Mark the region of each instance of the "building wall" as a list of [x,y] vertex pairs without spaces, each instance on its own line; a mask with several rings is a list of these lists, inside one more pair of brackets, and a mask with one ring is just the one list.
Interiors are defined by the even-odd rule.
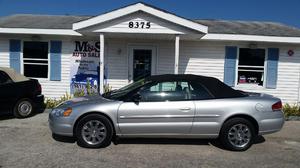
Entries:
[[[277,88],[275,89],[267,89],[263,87],[259,87],[255,86],[251,87],[248,87],[238,86],[234,88],[243,90],[247,91],[258,92],[270,94],[275,96],[281,98],[284,103],[290,103],[294,104],[298,102],[299,102],[299,87],[300,79],[299,81],[300,73],[300,47],[298,46],[289,45],[285,44],[281,45],[276,44],[270,45],[264,45],[264,44],[260,46],[263,47],[278,47],[280,51],[279,57],[278,68]],[[293,49],[295,53],[293,56],[288,56],[287,52],[288,52],[289,49]]]
[[108,82],[112,89],[117,89],[129,83],[129,76],[128,59],[129,59],[128,55],[129,49],[128,51],[129,46],[142,46],[140,45],[149,46],[155,46],[157,50],[156,69],[156,74],[174,74],[174,64],[175,42],[170,41],[154,40],[127,40],[107,39],[105,45],[105,64],[107,68],[108,72]]
[[[170,74],[174,73],[174,64],[175,42],[174,40],[150,40],[136,39],[132,40],[116,39],[106,39],[105,46],[105,62],[108,73],[108,82],[112,89],[117,89],[129,83],[128,78],[128,46],[133,45],[150,45],[157,47],[156,74]],[[249,47],[249,43],[229,42],[202,42],[180,41],[179,73],[203,75],[215,77],[223,81],[224,71],[225,46]],[[243,86],[239,85],[234,88],[254,92],[260,92],[274,95],[282,99],[286,103],[297,103],[299,100],[300,64],[300,46],[287,44],[272,44],[260,43],[257,48],[280,47],[280,53],[278,67],[278,74],[277,89],[267,89],[261,86]],[[57,98],[61,96],[67,92],[70,93],[70,60],[74,46],[74,41],[67,40],[63,40],[62,47],[62,81],[51,81],[48,79],[39,79],[43,89],[43,93],[46,97]],[[0,38],[0,67],[9,67],[9,40],[4,38]],[[287,52],[289,49],[293,49],[295,53],[292,57],[288,56]]]
[[197,42],[182,42],[180,46],[179,72],[179,73],[192,74],[200,75],[209,76],[215,77],[223,81],[224,71],[224,64],[225,48],[225,44],[223,43],[219,43]]
[[105,47],[105,68],[107,68],[108,75],[108,79],[107,81],[109,85],[113,89],[117,89],[128,84],[128,64],[127,47],[127,43],[123,43],[125,42],[121,40],[106,40]]
[[[217,42],[203,42],[181,41],[180,46],[179,73],[203,75],[215,77],[223,81],[224,72],[224,68],[225,46],[249,47],[249,43]],[[246,91],[266,93],[279,97],[286,103],[297,103],[299,95],[300,59],[300,47],[295,45],[283,44],[266,44],[262,43],[257,46],[259,48],[279,47],[280,53],[278,67],[278,74],[277,89],[270,89],[260,86],[244,86],[238,85],[234,88]],[[127,48],[131,41],[117,40],[108,40],[106,60],[107,60],[109,69],[108,74],[109,74],[109,78],[108,82],[113,89],[116,89],[128,84],[128,53]],[[170,74],[174,73],[174,56],[175,46],[174,41],[148,40],[140,40],[139,43],[155,45],[157,48],[157,74]],[[293,49],[295,53],[292,57],[288,56],[287,52],[289,49]],[[121,55],[116,51],[122,50]]]
[[[225,46],[249,47],[249,43],[209,42],[182,42],[180,47],[180,54],[179,73],[194,74],[210,76],[214,76],[222,81],[224,74],[224,68]],[[300,46],[285,44],[258,44],[257,48],[266,48],[275,47],[280,49],[280,52],[278,66],[278,70],[277,89],[268,89],[264,87],[252,85],[253,86],[238,85],[234,88],[236,89],[253,92],[257,92],[270,94],[281,98],[283,102],[288,103],[297,103],[299,100],[299,94],[300,60]],[[288,56],[287,52],[289,49],[293,49],[295,53],[293,56]]]
[[61,59],[62,57],[61,64],[62,62],[61,69],[61,81],[51,81],[48,79],[39,79],[40,84],[41,83],[43,91],[43,94],[46,96],[44,97],[54,98],[58,98],[62,96],[67,93],[69,94],[70,92],[70,61],[72,53],[72,49],[74,48],[74,44],[69,41],[62,41],[62,52]]
[[[66,92],[70,93],[70,61],[72,50],[72,43],[68,40],[63,40],[62,45],[62,56],[61,54],[62,62],[62,67],[61,65],[62,72],[61,77],[61,81],[51,81],[48,79],[44,79],[40,78],[38,79],[42,87],[42,93],[46,96],[44,97],[53,98],[58,98],[65,94]],[[0,38],[0,67],[10,67],[9,58],[9,39],[7,38]],[[48,41],[53,40],[55,39],[42,39],[42,41]],[[27,38],[22,38],[22,40],[26,41],[31,39]],[[60,39],[56,39],[54,40],[58,40]]]
[[9,64],[9,44],[7,39],[1,39],[0,37],[0,67],[7,67],[11,66]]

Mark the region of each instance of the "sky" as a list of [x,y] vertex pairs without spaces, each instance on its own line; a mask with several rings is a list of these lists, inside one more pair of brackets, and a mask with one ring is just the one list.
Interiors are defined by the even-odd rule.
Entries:
[[138,2],[144,2],[186,18],[193,19],[218,19],[233,20],[266,21],[280,22],[295,27],[300,28],[300,0],[204,0],[142,0],[138,1],[134,0],[0,0],[0,16],[5,16],[15,14],[40,14],[63,15],[97,15],[131,4]]

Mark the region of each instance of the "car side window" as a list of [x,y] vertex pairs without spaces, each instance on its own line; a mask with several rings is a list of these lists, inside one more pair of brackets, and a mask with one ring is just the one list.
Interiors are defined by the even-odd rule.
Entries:
[[188,93],[190,89],[190,86],[188,82],[184,81],[166,81],[168,82],[163,82],[155,83],[147,87],[143,88],[140,92],[141,97],[141,101],[147,102],[158,101],[180,101],[189,100],[190,98],[189,94]]
[[213,94],[203,85],[200,83],[192,82],[191,85],[190,94],[190,98],[193,100],[203,100],[210,99],[214,98]]
[[12,82],[11,81],[10,77],[3,71],[0,71],[0,85],[8,83]]

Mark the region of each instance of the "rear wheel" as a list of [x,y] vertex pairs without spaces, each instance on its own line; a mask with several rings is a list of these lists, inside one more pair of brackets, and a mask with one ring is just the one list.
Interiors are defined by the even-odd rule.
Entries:
[[14,116],[18,118],[25,118],[31,116],[34,110],[34,107],[32,101],[29,99],[25,99],[27,98],[23,99],[22,99],[17,102],[14,107],[13,112]]
[[92,114],[83,118],[79,121],[77,125],[75,135],[76,133],[77,141],[78,145],[83,147],[90,148],[98,148],[105,147],[109,145],[110,145],[113,135],[113,130],[112,125],[109,120],[105,117],[101,115],[93,114]]
[[251,147],[251,146],[256,135],[255,134],[254,127],[252,123],[247,120],[243,118],[233,118],[225,122],[221,130],[219,138],[224,147],[227,149],[235,151],[244,151]]

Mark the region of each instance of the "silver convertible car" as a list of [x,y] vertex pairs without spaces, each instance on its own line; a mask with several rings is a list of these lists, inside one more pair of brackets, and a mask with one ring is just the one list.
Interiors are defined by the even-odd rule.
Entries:
[[145,78],[130,84],[120,89],[106,93],[100,96],[74,98],[61,104],[53,110],[49,115],[49,124],[53,135],[76,137],[78,145],[83,147],[94,148],[105,147],[109,145],[114,137],[178,138],[218,138],[226,149],[240,151],[248,149],[253,143],[257,135],[272,133],[280,130],[284,123],[284,116],[282,110],[282,104],[280,99],[267,94],[253,93],[249,93],[235,90],[215,78],[202,76],[190,75],[159,75]]

